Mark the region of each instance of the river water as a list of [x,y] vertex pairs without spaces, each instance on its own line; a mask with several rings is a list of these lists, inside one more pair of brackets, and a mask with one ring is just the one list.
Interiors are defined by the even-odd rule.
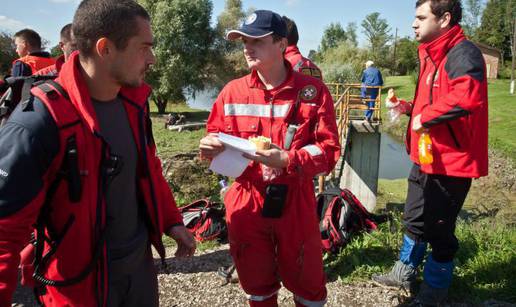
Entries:
[[[381,138],[380,154],[379,173],[379,178],[384,179],[394,179],[407,178],[412,164],[406,152],[404,144],[398,141],[386,133],[382,133]],[[207,90],[196,93],[195,98],[191,97],[191,96],[187,98],[187,104],[192,108],[206,110],[211,110],[212,105],[216,98],[217,92],[214,90]]]

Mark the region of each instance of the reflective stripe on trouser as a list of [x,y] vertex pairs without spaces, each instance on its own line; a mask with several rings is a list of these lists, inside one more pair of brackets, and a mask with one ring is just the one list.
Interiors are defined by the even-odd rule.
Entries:
[[326,299],[325,277],[323,270],[321,240],[316,216],[315,201],[308,201],[310,194],[313,198],[313,188],[299,188],[296,193],[289,193],[281,218],[265,218],[261,216],[262,201],[256,189],[252,188],[246,183],[235,182],[224,198],[230,200],[226,205],[226,210],[230,242],[230,251],[238,273],[240,283],[245,293],[255,296],[267,296],[278,291],[282,284],[291,292],[309,301],[322,301]]
[[254,295],[248,294],[246,295],[248,300],[253,301],[257,301],[259,302],[264,301],[277,295],[278,291],[276,291],[268,295],[261,295],[263,296],[258,295]]
[[294,299],[296,302],[296,306],[298,302],[299,303],[303,305],[301,306],[312,307],[321,307],[325,305],[326,304],[326,300],[318,301],[313,301],[307,300],[297,295],[294,295]]

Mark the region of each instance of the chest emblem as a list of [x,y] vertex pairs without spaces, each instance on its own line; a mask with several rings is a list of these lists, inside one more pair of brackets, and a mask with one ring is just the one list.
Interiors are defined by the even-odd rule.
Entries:
[[317,90],[314,85],[307,85],[301,90],[300,94],[300,98],[303,100],[311,100],[316,97],[317,93]]

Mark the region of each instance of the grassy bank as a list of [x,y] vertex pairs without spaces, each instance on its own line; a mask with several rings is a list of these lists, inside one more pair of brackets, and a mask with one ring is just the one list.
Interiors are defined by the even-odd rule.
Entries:
[[[495,81],[490,84],[490,147],[496,149],[496,153],[491,155],[491,176],[475,181],[457,226],[457,236],[461,244],[457,259],[456,277],[453,281],[451,295],[454,301],[478,303],[491,298],[516,303],[516,285],[513,280],[516,275],[516,233],[515,220],[511,218],[516,210],[516,203],[512,186],[507,186],[504,182],[508,174],[514,173],[512,168],[507,168],[507,161],[515,160],[516,135],[509,133],[516,123],[511,112],[507,112],[509,103],[515,99],[504,93],[506,81]],[[401,215],[407,187],[406,178],[397,180],[380,180],[379,184],[377,213],[385,214],[390,217],[387,222],[381,224],[378,231],[357,237],[337,256],[326,256],[325,265],[330,279],[338,279],[345,283],[369,280],[372,274],[387,271],[397,257],[402,234]],[[164,118],[154,113],[153,126],[154,134],[160,156],[165,159],[178,154],[193,152],[197,150],[199,140],[205,133],[205,129],[189,132],[172,132],[164,129]],[[410,77],[393,77],[387,79],[387,87],[395,87],[400,98],[409,99],[413,95],[414,87]],[[170,105],[168,111],[184,113],[189,121],[206,120],[208,113],[204,111],[192,110],[183,105]],[[406,119],[397,125],[389,125],[386,121],[383,128],[391,134],[401,136],[405,130]],[[173,177],[171,181],[184,180],[183,185],[188,186],[198,183],[193,174],[183,174],[180,179]],[[195,192],[176,192],[184,202],[188,200],[187,196],[198,198],[205,196]],[[211,248],[215,242],[200,245],[201,249]],[[177,190],[182,188],[176,184],[172,187]],[[203,172],[201,176],[208,176]]]

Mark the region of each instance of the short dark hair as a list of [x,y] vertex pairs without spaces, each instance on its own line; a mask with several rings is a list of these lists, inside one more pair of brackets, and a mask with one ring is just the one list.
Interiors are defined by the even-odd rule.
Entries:
[[299,36],[297,27],[296,23],[292,20],[285,16],[281,16],[285,22],[287,26],[287,35],[288,45],[297,45],[297,44],[299,40]]
[[41,38],[39,34],[35,31],[31,29],[26,28],[19,31],[14,34],[15,39],[17,37],[22,39],[27,42],[29,46],[35,49],[41,49]]
[[422,5],[427,2],[430,2],[430,5],[432,13],[439,18],[443,16],[446,12],[450,12],[451,18],[450,25],[453,26],[459,23],[462,19],[462,6],[460,0],[417,0],[416,4],[416,8]]
[[277,34],[273,33],[272,36],[273,43],[276,43],[280,41],[286,37],[281,36]]
[[85,56],[91,56],[94,45],[99,38],[105,37],[114,42],[117,49],[123,50],[127,47],[129,39],[138,34],[137,17],[140,17],[146,20],[150,20],[149,15],[145,9],[133,0],[83,0],[75,13],[72,26],[72,30],[75,42],[80,53]]
[[72,24],[70,23],[69,23],[62,28],[60,32],[60,37],[61,41],[65,41],[70,42],[72,39],[71,32],[72,28]]

